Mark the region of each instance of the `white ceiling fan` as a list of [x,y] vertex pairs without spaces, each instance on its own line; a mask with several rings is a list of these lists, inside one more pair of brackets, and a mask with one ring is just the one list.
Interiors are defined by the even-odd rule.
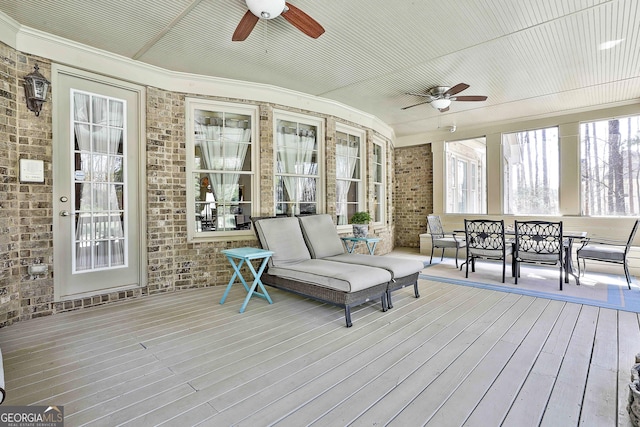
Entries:
[[449,107],[452,101],[486,101],[488,96],[454,96],[458,93],[470,87],[468,84],[460,83],[452,87],[440,86],[432,87],[425,94],[421,93],[406,93],[410,95],[422,97],[426,97],[429,99],[423,102],[402,108],[403,110],[428,103],[430,103],[433,108],[437,109],[441,112],[445,112],[449,110]]
[[317,38],[325,32],[324,28],[316,21],[304,12],[291,4],[283,0],[246,0],[248,10],[243,17],[237,27],[232,37],[232,41],[242,41],[246,39],[252,31],[259,19],[274,19],[281,16],[298,29],[307,35],[313,38]]

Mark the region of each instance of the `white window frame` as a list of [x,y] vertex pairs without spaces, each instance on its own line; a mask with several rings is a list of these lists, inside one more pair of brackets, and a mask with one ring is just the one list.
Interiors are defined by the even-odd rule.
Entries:
[[[386,152],[386,142],[378,137],[373,137],[373,150],[376,146],[380,146],[381,157],[380,162],[376,163],[372,152],[372,181],[374,205],[374,225],[382,225],[386,223],[387,214],[386,209],[387,209],[386,190],[387,179]],[[379,221],[375,221],[375,213],[376,203],[375,198],[378,192],[376,191],[378,186],[380,189],[380,199],[378,203],[380,206],[381,217]],[[381,165],[382,174],[381,178],[381,182],[376,181],[375,176],[376,167],[377,163]]]
[[186,143],[186,195],[187,235],[188,241],[228,241],[254,239],[255,235],[253,229],[241,230],[211,231],[196,231],[195,187],[191,185],[193,175],[196,171],[194,162],[195,142],[195,110],[201,110],[251,116],[251,174],[251,210],[250,215],[254,216],[259,213],[260,202],[259,198],[260,192],[259,183],[256,177],[259,177],[259,108],[254,106],[187,97],[185,101]]
[[[501,151],[503,167],[502,174],[502,198],[503,214],[508,215],[531,216],[529,215],[542,216],[556,216],[561,215],[561,183],[560,170],[562,161],[561,158],[561,146],[560,129],[558,125],[551,125],[518,130],[513,132],[505,132],[501,134]],[[514,212],[510,211],[509,206],[512,194],[509,194],[511,187],[515,185],[508,179],[511,175],[509,168],[512,159],[518,157],[517,161],[513,161],[514,164],[523,160],[523,156],[520,150],[520,146],[513,144],[509,144],[508,139],[513,135],[528,132],[536,132],[544,130],[551,130],[555,129],[557,141],[557,150],[556,154],[557,168],[555,172],[558,183],[557,192],[557,202],[558,212],[547,212],[547,209],[541,209],[544,210],[540,212],[530,211],[520,211]],[[508,154],[505,149],[508,145],[509,151]],[[546,153],[553,153],[548,148]],[[554,172],[548,171],[550,174]]]
[[[459,151],[455,150],[450,151],[447,144],[484,139],[486,148],[486,137],[478,137],[459,140],[447,141],[444,143],[445,151],[445,159],[444,164],[445,168],[444,191],[444,212],[448,214],[476,214],[481,215],[487,213],[487,193],[485,172],[482,166],[482,162]],[[460,202],[459,196],[463,186],[459,173],[459,167],[460,163],[466,163],[467,178],[465,184],[467,185],[466,194],[468,204],[472,202],[477,205],[474,212],[460,212],[456,209]],[[485,149],[485,164],[487,161],[487,152]],[[475,180],[472,172],[475,166]],[[484,190],[484,194],[479,193]]]
[[[337,183],[338,179],[345,181],[349,181],[358,183],[357,199],[358,211],[368,211],[366,201],[366,165],[363,159],[366,157],[366,131],[340,123],[336,123],[336,133],[339,132],[343,133],[349,136],[354,136],[358,138],[360,144],[359,149],[358,166],[360,173],[360,178],[351,178],[345,179],[336,177],[336,196],[337,194]],[[349,221],[351,219],[347,217],[347,224],[342,224],[337,227],[349,230],[353,229]],[[337,136],[336,134],[336,146],[337,148]],[[336,148],[336,159],[338,156]]]
[[[633,143],[629,144],[629,139],[624,139],[623,136],[631,136],[623,133],[630,130],[632,134],[640,135],[638,128],[640,113],[620,116],[599,118],[579,122],[580,136],[579,152],[580,160],[579,166],[580,184],[580,208],[581,216],[588,217],[613,218],[625,218],[637,216],[637,208],[638,200],[640,200],[638,186],[634,179],[629,178],[629,175],[635,176],[638,171],[638,161],[640,149]],[[622,168],[624,196],[622,200],[625,206],[626,214],[616,213],[608,213],[604,212],[594,213],[592,209],[587,209],[586,203],[588,199],[585,193],[586,188],[585,173],[588,171],[586,167],[586,153],[584,152],[586,136],[585,133],[585,127],[600,123],[603,125],[611,120],[618,120],[621,128],[621,136],[620,144],[627,143],[625,147],[621,149],[623,167]],[[590,138],[601,138],[603,135],[597,134],[595,135],[590,135]],[[593,153],[589,162],[597,160]],[[603,157],[605,153],[601,152],[597,157]],[[632,199],[634,202],[634,206],[629,206]],[[599,144],[597,148],[602,148],[603,144]],[[608,157],[603,161],[608,163]],[[610,136],[606,132],[603,136]],[[603,199],[602,204],[607,204]],[[636,123],[629,123],[634,120]]]
[[277,129],[279,120],[295,122],[310,126],[315,126],[317,130],[316,140],[317,144],[317,151],[318,173],[316,191],[316,213],[325,213],[325,204],[326,196],[325,192],[326,184],[324,153],[325,149],[325,123],[324,119],[308,115],[281,110],[274,109],[273,114],[273,126],[272,130],[273,140],[273,163],[274,167],[273,172],[274,198],[271,202],[275,213],[277,210],[277,204],[275,188],[277,181],[278,173],[275,166],[277,163]]

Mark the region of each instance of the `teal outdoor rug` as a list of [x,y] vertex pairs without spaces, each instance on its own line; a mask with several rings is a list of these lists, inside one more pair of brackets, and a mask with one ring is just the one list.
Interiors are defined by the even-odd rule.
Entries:
[[465,265],[461,271],[455,267],[455,259],[446,257],[442,262],[438,259],[434,259],[433,264],[429,266],[427,257],[424,268],[419,277],[422,279],[493,290],[549,299],[640,313],[640,287],[634,277],[630,290],[628,289],[622,269],[620,275],[604,274],[588,271],[584,276],[580,277],[580,283],[578,287],[574,278],[570,276],[570,283],[563,283],[563,291],[559,290],[558,268],[523,264],[521,268],[521,274],[516,285],[511,274],[511,267],[509,260],[506,269],[506,280],[504,285],[501,281],[502,269],[502,262],[480,260],[476,261],[476,270],[474,274],[469,267],[469,277],[465,279]]

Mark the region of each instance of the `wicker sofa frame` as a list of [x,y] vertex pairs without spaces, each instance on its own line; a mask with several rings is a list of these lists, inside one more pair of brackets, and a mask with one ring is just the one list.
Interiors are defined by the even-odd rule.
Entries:
[[387,299],[386,299],[388,283],[377,284],[368,288],[354,292],[345,292],[308,283],[270,275],[269,276],[268,271],[262,275],[261,279],[263,283],[272,287],[283,290],[318,301],[341,307],[344,309],[345,322],[347,327],[352,327],[351,308],[380,298],[382,311],[387,311]]

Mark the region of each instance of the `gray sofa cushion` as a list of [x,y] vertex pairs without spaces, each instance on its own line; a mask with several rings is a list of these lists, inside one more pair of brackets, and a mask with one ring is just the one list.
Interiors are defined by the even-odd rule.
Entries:
[[375,256],[359,254],[352,254],[344,253],[344,254],[323,258],[325,260],[381,268],[387,270],[392,274],[392,278],[396,278],[408,276],[419,272],[424,268],[424,264],[420,261],[413,259],[384,256]]
[[302,229],[305,240],[312,258],[323,258],[346,253],[345,252],[343,244],[338,235],[331,216],[326,214],[314,215],[299,217],[300,225]]
[[270,268],[268,272],[271,275],[292,280],[304,282],[323,287],[346,292],[354,292],[369,288],[372,286],[391,281],[391,274],[387,271],[383,269],[316,259],[312,259],[292,264]]
[[408,276],[420,271],[424,268],[423,262],[411,259],[392,257],[345,253],[344,247],[340,239],[335,226],[330,215],[322,214],[300,217],[299,220],[304,236],[312,258],[319,258],[330,261],[381,268],[387,270],[392,274],[392,278]]
[[256,220],[254,225],[264,249],[266,249],[274,252],[268,263],[269,267],[287,266],[311,259],[311,257],[304,240],[298,219],[294,217],[285,217],[281,218],[272,218],[261,220]]

